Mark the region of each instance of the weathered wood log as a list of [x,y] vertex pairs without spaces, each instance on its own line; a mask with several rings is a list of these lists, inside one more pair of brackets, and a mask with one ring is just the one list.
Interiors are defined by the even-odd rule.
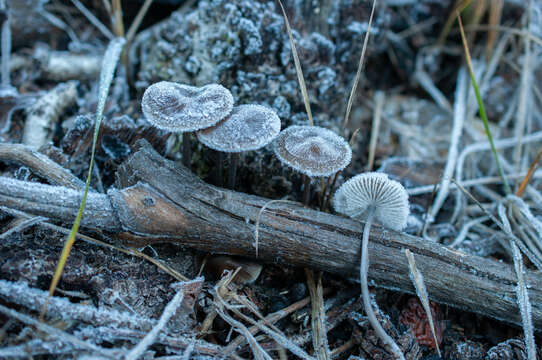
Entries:
[[[134,236],[142,243],[173,241],[186,246],[208,252],[255,257],[254,234],[259,211],[269,200],[264,198],[222,189],[206,184],[185,168],[161,157],[145,142],[119,169],[117,183],[118,189],[110,189],[107,195],[94,194],[88,199],[83,225],[117,233],[121,230]],[[428,242],[423,239],[374,226],[371,231],[369,277],[375,285],[403,292],[414,293],[404,249],[409,249],[414,255],[418,269],[423,275],[431,300],[519,325],[522,320],[516,303],[516,276],[510,265],[452,250],[438,244]],[[259,227],[259,260],[287,265],[309,267],[354,279],[358,277],[360,242],[363,226],[357,221],[309,209],[296,204],[272,203],[261,215]],[[0,204],[38,215],[71,221],[77,210],[80,193],[66,188],[24,183],[0,178]],[[542,279],[539,272],[527,271],[525,275],[532,304],[532,315],[535,327],[542,331]]]

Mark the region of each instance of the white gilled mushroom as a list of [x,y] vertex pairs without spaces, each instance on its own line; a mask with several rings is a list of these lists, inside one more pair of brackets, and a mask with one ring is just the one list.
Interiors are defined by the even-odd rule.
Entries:
[[229,90],[218,84],[211,84],[201,87],[197,87],[165,81],[161,81],[150,86],[145,90],[142,100],[142,110],[148,121],[158,128],[170,131],[183,133],[183,164],[189,168],[191,159],[190,146],[190,137],[189,133],[195,131],[213,126],[230,114],[233,107],[233,97]]
[[404,356],[396,343],[385,331],[377,320],[371,305],[367,279],[369,263],[368,254],[368,242],[370,230],[373,219],[380,223],[385,227],[399,231],[403,229],[406,225],[409,212],[408,194],[404,188],[399,182],[389,179],[386,174],[370,172],[358,175],[348,180],[339,188],[334,197],[334,207],[337,212],[356,219],[362,219],[366,221],[363,233],[360,272],[360,281],[365,311],[372,326],[376,333],[383,342],[389,346],[391,351],[397,359],[404,359]]
[[278,136],[274,144],[275,153],[281,162],[304,174],[304,188],[303,203],[307,204],[309,195],[310,177],[322,176],[323,177],[329,176],[345,168],[351,162],[352,152],[350,146],[343,138],[332,131],[318,126],[290,126],[281,132]]
[[264,106],[251,104],[249,105],[241,105],[234,107],[231,113],[224,119],[214,126],[202,130],[197,132],[198,140],[207,146],[217,151],[230,153],[230,162],[229,185],[232,189],[235,184],[235,177],[238,159],[238,154],[241,152],[260,149],[268,144],[279,134],[281,125],[280,119],[274,111]]

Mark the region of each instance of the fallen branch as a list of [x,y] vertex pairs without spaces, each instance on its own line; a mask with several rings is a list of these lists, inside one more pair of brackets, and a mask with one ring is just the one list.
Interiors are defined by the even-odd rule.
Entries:
[[[157,242],[174,242],[207,252],[255,257],[254,232],[259,210],[270,200],[263,198],[214,187],[203,182],[188,170],[159,156],[145,141],[140,148],[119,168],[117,183],[118,189],[110,189],[107,195],[90,193],[82,225],[118,234],[121,240],[132,245]],[[371,265],[368,277],[378,286],[409,293],[416,293],[409,277],[408,264],[403,252],[407,248],[415,255],[418,269],[423,275],[430,298],[434,301],[520,325],[521,319],[515,296],[516,278],[511,265],[459,252],[419,238],[374,226],[371,230],[369,249]],[[259,218],[259,260],[316,269],[355,279],[359,270],[359,253],[363,224],[349,219],[309,209],[295,204],[278,202],[271,205]],[[71,222],[77,210],[80,193],[71,189],[0,178],[0,205],[67,222]],[[537,329],[542,330],[542,279],[535,271],[526,271],[525,278],[532,306],[533,323]]]

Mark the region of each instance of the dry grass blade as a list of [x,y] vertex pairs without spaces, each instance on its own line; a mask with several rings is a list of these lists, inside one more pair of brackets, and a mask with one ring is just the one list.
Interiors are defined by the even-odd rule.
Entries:
[[126,37],[127,43],[131,43],[134,37],[136,32],[140,25],[144,17],[154,0],[145,0],[144,4],[141,7],[135,17],[126,34]]
[[357,87],[361,74],[363,67],[366,50],[372,23],[374,13],[376,6],[376,0],[373,0],[373,4],[366,32],[362,49],[362,53],[361,53],[355,78],[352,87],[348,101],[347,106],[343,127],[345,128],[347,127],[352,105]]
[[542,149],[540,149],[536,156],[534,160],[531,164],[527,173],[523,179],[517,191],[516,192],[516,196],[521,197],[522,197],[526,188],[536,169],[540,160],[542,157]]
[[405,254],[408,260],[410,273],[413,283],[416,289],[417,294],[421,302],[426,313],[427,317],[436,347],[439,358],[441,354],[436,333],[432,314],[429,302],[427,290],[424,283],[422,274],[418,270],[416,266],[414,257],[410,250],[405,249]]
[[291,48],[297,75],[298,81],[299,82],[303,98],[306,110],[310,125],[314,125],[311,109],[305,82],[301,66],[295,44],[286,12],[281,0],[277,0],[281,8],[286,26]]
[[488,32],[486,44],[486,59],[490,59],[493,51],[494,46],[497,36],[497,30],[495,27],[499,25],[501,20],[503,5],[503,0],[492,0],[491,2],[489,14],[489,23],[490,29]]
[[450,13],[438,39],[438,44],[443,45],[444,42],[457,16],[456,14],[461,12],[470,4],[472,0],[457,0],[453,9]]

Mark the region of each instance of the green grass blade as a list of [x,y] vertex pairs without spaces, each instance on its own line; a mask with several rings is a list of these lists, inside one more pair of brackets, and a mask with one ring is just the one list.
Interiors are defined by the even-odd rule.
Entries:
[[505,191],[507,194],[511,194],[511,189],[505,176],[501,165],[499,159],[490,130],[487,116],[478,85],[476,81],[472,66],[472,64],[469,50],[460,15],[458,12],[457,16],[464,48],[466,59],[467,64],[469,71],[471,82],[474,90],[478,105],[479,109],[480,116],[483,122],[484,128],[486,132],[495,160],[500,176],[504,185]]
[[[94,159],[99,130],[103,115],[106,99],[123,46],[125,42],[124,38],[115,38],[110,42],[104,55],[100,77],[100,81],[94,134],[90,162],[87,179],[79,209],[76,218],[69,234],[66,240],[53,277],[49,290],[49,296],[53,295],[61,276],[68,257],[75,240],[82,218],[90,185],[94,163]],[[42,311],[42,317],[46,310],[47,301]]]

